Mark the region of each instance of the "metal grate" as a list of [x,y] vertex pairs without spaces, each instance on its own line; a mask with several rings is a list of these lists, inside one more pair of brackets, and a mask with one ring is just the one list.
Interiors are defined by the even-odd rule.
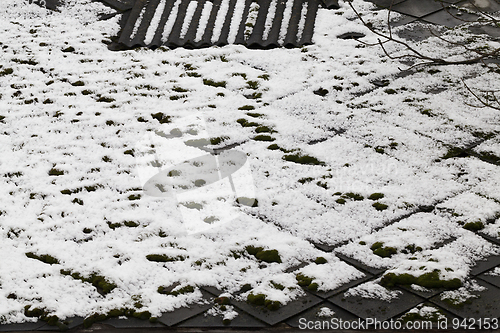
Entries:
[[[164,45],[168,47],[202,48],[214,45],[240,44],[252,48],[259,48],[266,49],[284,46],[288,48],[311,44],[317,11],[321,0],[161,0],[136,0],[134,4],[126,3],[115,0],[101,0],[120,10],[125,10],[118,42],[127,47],[143,46],[153,48]],[[322,3],[324,7],[338,8],[337,0],[330,0]]]

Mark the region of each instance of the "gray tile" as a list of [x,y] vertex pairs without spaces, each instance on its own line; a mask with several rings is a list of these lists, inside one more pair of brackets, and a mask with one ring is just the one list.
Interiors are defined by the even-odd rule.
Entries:
[[38,320],[40,321],[34,322],[21,323],[9,324],[4,324],[0,325],[0,332],[4,332],[27,331],[36,330],[45,325],[46,325],[46,323],[42,321]]
[[[286,324],[290,325],[291,327],[298,328],[303,327],[303,322],[329,321],[339,322],[339,320],[346,321],[351,321],[358,320],[358,317],[351,313],[327,301],[319,304],[293,317],[286,320]],[[321,309],[326,307],[334,312],[333,316],[328,317],[317,316]]]
[[445,26],[450,28],[466,23],[471,22],[475,22],[480,17],[474,14],[464,13],[454,8],[450,8],[445,10],[441,10],[437,12],[421,18],[422,21],[426,22]]
[[422,17],[442,9],[447,5],[439,1],[433,0],[419,0],[417,1],[407,1],[396,5],[392,7],[392,10],[404,14],[410,15],[416,17]]
[[477,278],[479,278],[495,286],[500,288],[500,276],[496,275],[489,275],[488,273],[484,273],[477,276]]
[[[191,304],[187,307],[176,309],[174,311],[162,314],[162,316],[158,318],[159,322],[168,326],[172,326],[197,315],[209,309],[212,305],[207,302],[207,304],[198,303],[194,304]],[[208,293],[202,289],[203,299],[208,300],[213,297]]]
[[61,321],[61,322],[56,325],[51,326],[47,324],[43,326],[38,329],[40,331],[48,331],[61,330],[65,330],[72,329],[79,326],[83,324],[84,318],[82,317],[72,317]]
[[122,319],[118,318],[111,318],[106,320],[101,323],[104,324],[112,326],[116,328],[147,328],[160,327],[164,327],[166,326],[158,322],[154,323],[153,323],[148,320],[143,320],[136,318],[131,317],[133,318]]
[[262,306],[255,306],[243,301],[238,302],[234,301],[230,302],[235,306],[266,323],[270,325],[274,325],[291,317],[321,302],[321,299],[311,294],[306,292],[306,295],[281,307],[277,310],[271,311]]
[[402,291],[397,298],[391,299],[391,301],[387,301],[380,299],[364,298],[360,296],[346,296],[344,292],[327,299],[336,305],[362,318],[373,318],[382,321],[398,316],[424,301],[424,299],[406,291]]
[[229,322],[224,323],[222,316],[212,316],[206,312],[198,315],[182,322],[175,327],[191,327],[208,328],[225,327],[232,328],[230,327],[247,328],[259,328],[268,327],[268,325],[261,321],[255,318],[241,310],[235,310],[238,312],[238,316]]
[[500,255],[494,255],[488,257],[484,260],[480,261],[477,262],[475,266],[471,268],[470,274],[473,276],[480,274],[494,267],[496,267],[500,265]]
[[496,318],[500,317],[500,302],[497,301],[500,294],[500,288],[494,286],[479,279],[475,282],[486,289],[479,291],[470,290],[469,292],[475,297],[470,298],[466,301],[457,305],[447,300],[442,300],[442,295],[437,295],[429,300],[432,302],[454,314],[460,317],[467,318]]

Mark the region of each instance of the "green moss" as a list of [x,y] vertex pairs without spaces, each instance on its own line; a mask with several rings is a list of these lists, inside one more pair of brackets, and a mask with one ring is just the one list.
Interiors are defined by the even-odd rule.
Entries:
[[175,87],[171,89],[174,91],[180,93],[188,92],[188,89],[186,89],[179,87]]
[[161,124],[167,123],[171,123],[170,122],[171,117],[161,112],[156,112],[158,113],[151,114],[151,117],[156,120]]
[[318,283],[312,283],[306,288],[311,291],[316,291],[318,288],[319,287]]
[[253,140],[258,141],[263,141],[270,142],[275,141],[275,138],[272,137],[268,135],[258,135],[254,137]]
[[230,138],[228,137],[222,136],[224,137],[218,137],[212,138],[210,139],[210,143],[213,145],[217,145],[226,140]]
[[110,97],[108,97],[102,96],[97,99],[97,102],[110,103],[114,102],[116,100]]
[[59,264],[59,261],[55,258],[51,256],[46,254],[42,255],[37,255],[32,252],[29,252],[25,254],[28,258],[35,259],[51,265],[54,264]]
[[265,304],[266,298],[264,294],[260,294],[254,295],[251,293],[247,296],[247,302],[254,305],[260,306],[264,306]]
[[306,287],[307,287],[312,283],[313,279],[313,278],[307,276],[302,274],[303,273],[300,273],[296,275],[296,279],[299,286]]
[[250,207],[257,207],[258,205],[258,200],[254,198],[243,197],[239,197],[235,200],[238,204]]
[[335,201],[340,204],[342,204],[342,205],[346,203],[346,200],[342,198],[338,198],[340,199],[336,199]]
[[245,249],[246,250],[248,254],[256,256],[255,255],[258,253],[262,251],[263,251],[264,248],[262,247],[257,247],[250,245],[248,246],[246,246]]
[[384,92],[388,94],[397,94],[397,91],[391,88],[387,88],[389,89],[385,89]]
[[409,244],[411,245],[407,245],[401,252],[405,254],[414,254],[416,252],[421,252],[423,249],[421,247],[417,246],[414,245],[416,244]]
[[429,272],[416,277],[410,274],[406,273],[402,274],[388,273],[383,276],[380,282],[381,285],[389,288],[393,287],[397,285],[410,285],[415,284],[427,288],[433,289],[433,288],[456,289],[462,286],[462,283],[460,279],[456,278],[449,280],[441,280],[439,276],[439,270],[434,270],[433,272]]
[[254,90],[258,89],[259,85],[259,82],[257,81],[247,81],[247,87],[248,89],[252,89]]
[[282,262],[279,254],[277,250],[273,249],[274,250],[266,250],[258,252],[255,256],[258,259],[264,261],[268,263],[274,263],[272,262],[280,263]]
[[483,222],[479,221],[475,221],[477,222],[469,222],[464,225],[463,228],[472,231],[478,231],[484,228],[484,226]]
[[216,304],[223,305],[229,305],[230,303],[230,299],[227,297],[218,297],[214,299],[214,301]]
[[388,205],[382,204],[378,202],[375,202],[375,203],[371,205],[378,211],[382,211],[387,209],[388,207]]
[[256,133],[273,133],[274,131],[270,128],[267,126],[258,126],[255,130]]
[[266,81],[268,81],[270,76],[268,74],[264,74],[257,77],[260,78]]
[[389,257],[397,253],[397,249],[393,247],[384,247],[383,244],[385,243],[381,242],[375,242],[371,247],[371,251],[372,249],[373,253],[379,256],[384,258]]
[[64,175],[64,171],[63,170],[55,169],[57,168],[53,168],[49,170],[48,174],[51,176],[57,176]]
[[224,325],[226,326],[231,324],[231,320],[227,318],[222,320],[223,324]]
[[272,150],[278,150],[281,148],[276,144],[272,144],[268,146],[267,149]]
[[298,180],[299,183],[304,184],[312,181],[315,179],[312,177],[305,177],[307,178],[302,178]]
[[159,287],[157,291],[161,294],[176,296],[184,294],[192,293],[196,290],[195,289],[193,286],[189,285],[186,286],[185,286],[176,290],[171,290],[171,287]]
[[138,227],[140,224],[136,222],[132,221],[125,221],[124,224],[125,226],[130,227]]
[[89,228],[84,228],[83,231],[83,233],[88,234],[92,232],[93,230]]
[[163,254],[151,254],[146,256],[146,259],[150,261],[157,262],[167,262],[184,261],[185,259],[185,257],[183,256],[179,256],[173,257]]
[[280,308],[282,304],[278,301],[276,301],[266,300],[265,303],[266,308],[271,311],[275,311],[279,309]]
[[141,197],[141,195],[139,194],[133,194],[128,196],[128,200],[132,200],[131,201],[135,200],[139,200]]
[[94,313],[94,314],[84,319],[83,323],[83,327],[86,328],[90,328],[93,324],[97,322],[106,320],[108,317],[104,314],[100,314]]
[[326,264],[328,261],[323,257],[318,257],[315,259],[315,263],[318,264]]
[[109,227],[109,228],[113,230],[122,226],[121,223],[112,223],[108,221],[107,223]]
[[368,198],[368,199],[373,200],[378,200],[382,198],[384,198],[384,194],[380,193],[372,193]]
[[71,83],[72,86],[83,86],[86,84],[82,81],[81,80]]
[[6,68],[1,71],[0,72],[0,77],[3,76],[14,74],[12,73],[14,72],[12,68]]
[[77,272],[72,272],[69,270],[65,270],[61,269],[60,272],[62,275],[66,275],[70,276],[75,279],[90,283],[95,287],[100,294],[105,295],[112,291],[112,290],[116,288],[115,284],[109,281],[103,276],[99,275],[95,273],[91,273],[90,276],[86,278]]
[[324,163],[318,160],[314,157],[307,155],[293,154],[289,154],[291,155],[286,155],[282,158],[287,161],[296,163],[300,164],[317,165],[324,165]]
[[245,114],[249,116],[251,117],[258,118],[265,116],[264,115],[264,114],[257,113],[253,113],[249,112]]
[[354,200],[357,201],[361,201],[365,198],[363,196],[357,193],[349,192],[347,194],[346,192],[343,196]]
[[282,284],[276,283],[272,281],[271,280],[271,285],[276,289],[280,290],[284,290],[285,288]]
[[209,79],[203,79],[203,84],[208,86],[219,87],[225,88],[227,83],[226,81],[216,81]]
[[252,286],[249,284],[245,284],[240,288],[240,292],[243,293],[244,293],[252,289]]
[[359,244],[362,245],[366,245],[366,242],[364,241],[360,241]]
[[245,127],[256,127],[261,125],[255,122],[248,122],[246,119],[242,118],[241,118],[236,121],[242,126]]
[[75,51],[74,47],[70,46],[61,50],[63,51],[61,52],[66,52],[64,53],[71,52],[75,52]]

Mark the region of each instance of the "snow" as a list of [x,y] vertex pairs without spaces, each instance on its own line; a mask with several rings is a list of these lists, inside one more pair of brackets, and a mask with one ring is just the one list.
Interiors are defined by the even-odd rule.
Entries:
[[[379,48],[362,46],[357,41],[337,39],[338,34],[353,31],[365,33],[364,41],[376,44],[377,38],[358,22],[346,2],[339,11],[319,10],[312,45],[296,49],[248,50],[239,44],[195,50],[158,48],[110,52],[102,42],[119,33],[118,16],[105,21],[98,20],[98,14],[113,11],[92,0],[68,0],[58,13],[16,0],[5,0],[0,11],[1,56],[0,72],[12,67],[14,73],[0,77],[0,152],[0,252],[5,253],[0,264],[0,323],[34,321],[23,314],[25,306],[40,307],[61,318],[107,312],[114,308],[133,307],[136,299],[155,316],[202,300],[201,286],[213,286],[242,301],[250,292],[286,304],[305,294],[297,285],[296,274],[301,273],[314,279],[320,291],[328,291],[365,276],[361,271],[337,258],[336,253],[347,255],[367,265],[395,273],[423,274],[438,269],[443,279],[459,278],[466,286],[443,296],[461,300],[474,285],[469,283],[469,272],[478,260],[500,253],[500,248],[462,225],[480,220],[488,224],[480,231],[498,239],[500,230],[500,174],[497,166],[474,157],[442,159],[451,147],[464,147],[489,134],[493,134],[473,151],[498,154],[499,115],[496,110],[474,108],[460,79],[465,78],[478,89],[493,87],[495,75],[482,65],[441,66],[436,74],[427,69],[400,76],[401,63],[387,58]],[[169,184],[169,172],[180,168],[187,173],[178,181],[215,180],[190,191],[179,188],[164,192],[149,190],[145,184]],[[373,280],[348,290],[347,294],[392,300],[399,292],[387,290]],[[117,287],[102,296],[92,284],[61,273],[61,269],[76,272],[85,278],[98,273]],[[359,0],[352,2],[378,29],[383,29],[387,13]],[[278,250],[282,263],[264,263],[246,252],[247,245]],[[417,44],[425,53],[458,57],[435,37]],[[271,128],[274,142],[255,141],[255,127],[243,127],[236,121],[242,118]],[[283,160],[284,155],[297,153],[317,158],[324,165],[304,165]],[[175,296],[157,293],[158,287],[175,285],[194,287],[194,292]],[[374,254],[371,247],[377,241],[398,251],[387,259]],[[169,37],[181,1],[176,1],[165,25],[163,40]],[[193,140],[223,138],[222,142],[201,149],[187,144]],[[207,1],[195,40],[200,40],[212,8]],[[199,177],[192,176],[185,161],[208,164]],[[220,33],[229,2],[224,1],[218,13],[215,31]],[[29,253],[53,256],[59,263],[50,264],[25,256]],[[238,195],[258,200],[257,208],[235,204]],[[152,254],[184,259],[159,263],[146,259]],[[209,313],[232,319],[237,311],[228,306],[226,311],[213,310]],[[318,250],[311,242],[338,246],[332,254]],[[213,160],[208,151],[228,145],[233,147]],[[449,39],[468,38],[461,28],[447,32]],[[363,196],[363,200],[346,199],[343,205],[336,200],[351,192]],[[377,89],[372,81],[388,79],[388,86]],[[409,245],[421,246],[421,252],[403,253]],[[387,45],[388,52],[405,53],[398,45]],[[235,297],[244,284],[251,284],[252,290]],[[209,86],[207,80],[225,83],[225,87]],[[252,3],[253,16],[247,23],[254,22],[258,6]],[[436,208],[429,212],[417,211],[427,204]],[[326,265],[313,263],[318,256],[327,259]],[[313,93],[320,88],[329,90],[324,97]],[[302,12],[300,38],[307,9],[306,4]],[[385,194],[378,200],[367,199],[373,193]],[[374,203],[388,205],[386,210],[376,210]],[[159,111],[170,119],[160,123]],[[274,143],[285,151],[266,148]],[[154,38],[152,29],[145,38]],[[75,52],[62,52],[71,46]]]

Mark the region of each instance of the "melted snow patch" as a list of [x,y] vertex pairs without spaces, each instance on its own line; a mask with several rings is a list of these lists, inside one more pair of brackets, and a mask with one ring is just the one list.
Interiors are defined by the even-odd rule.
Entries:
[[352,288],[345,292],[344,295],[346,297],[354,297],[356,296],[369,299],[381,299],[385,301],[390,301],[398,297],[403,292],[398,290],[389,290],[383,287],[374,281],[370,281],[354,288]]

